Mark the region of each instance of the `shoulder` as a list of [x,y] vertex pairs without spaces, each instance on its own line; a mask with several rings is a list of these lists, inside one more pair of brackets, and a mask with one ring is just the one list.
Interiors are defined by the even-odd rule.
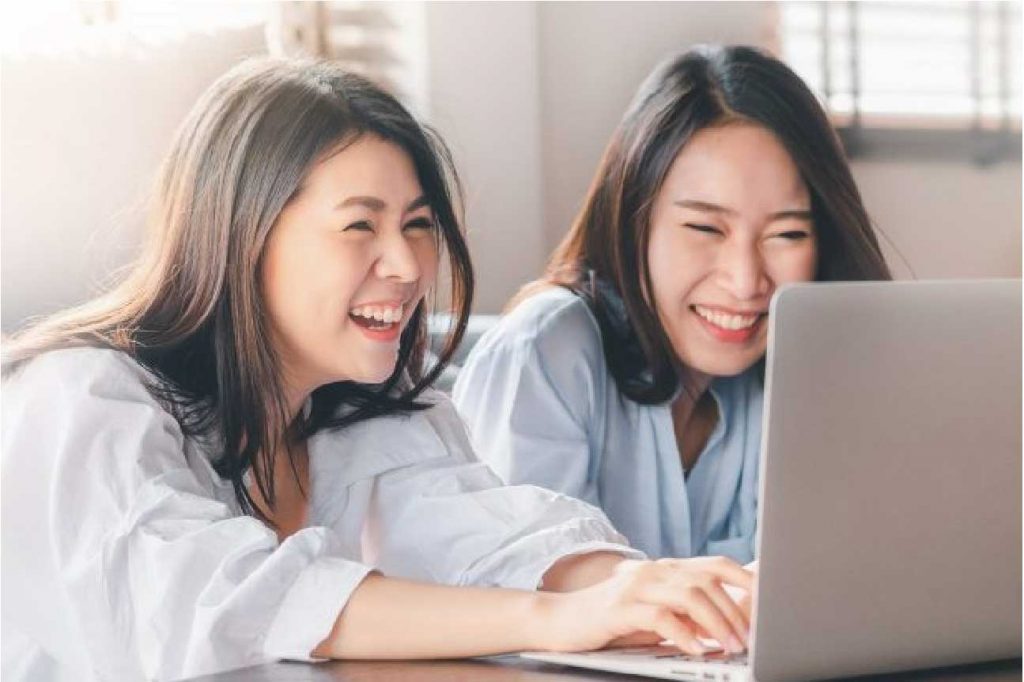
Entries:
[[597,402],[604,396],[610,378],[605,359],[600,329],[586,302],[571,292],[559,287],[542,291],[526,299],[508,313],[477,342],[460,372],[453,393],[457,406],[467,414],[490,414],[496,401],[506,401],[502,410],[523,409],[531,413],[548,397],[553,396],[581,421],[601,412]]
[[95,425],[113,428],[118,425],[163,422],[166,430],[180,436],[176,421],[150,391],[156,377],[128,354],[118,350],[89,347],[79,347],[49,351],[17,368],[3,380],[4,420],[6,426],[31,423],[37,426],[45,422],[68,424],[77,421],[95,421]]
[[501,347],[533,351],[544,359],[562,359],[568,354],[596,361],[602,357],[602,343],[600,329],[594,316],[586,302],[571,291],[556,286],[533,295],[524,300],[504,316],[499,322],[479,343],[482,352]]
[[5,392],[15,391],[51,389],[66,392],[85,392],[91,387],[103,386],[124,388],[143,387],[154,377],[126,352],[110,349],[91,347],[78,347],[50,351],[30,360],[13,371],[3,382]]
[[[428,461],[446,459],[463,462],[475,460],[464,423],[446,394],[428,388],[417,401],[430,405],[425,409],[412,412],[377,416],[337,429],[328,429],[316,434],[310,451],[312,464],[319,479],[333,486],[374,477],[386,472],[409,467]],[[343,453],[352,453],[352,456],[338,456]]]

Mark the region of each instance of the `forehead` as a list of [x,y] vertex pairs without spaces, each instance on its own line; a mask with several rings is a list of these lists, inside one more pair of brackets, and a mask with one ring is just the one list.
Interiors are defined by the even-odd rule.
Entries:
[[338,146],[313,165],[302,184],[302,190],[309,193],[352,194],[387,192],[405,194],[411,193],[419,194],[420,183],[412,160],[407,152],[399,145],[374,135],[363,135],[351,141]]
[[[806,186],[795,164],[787,151],[774,135],[764,127],[748,123],[731,123],[726,125],[703,129],[697,132],[678,154],[667,175],[662,191],[668,193],[670,201],[694,198],[730,206],[797,203],[808,204],[809,196]],[[771,206],[768,210],[793,207]]]

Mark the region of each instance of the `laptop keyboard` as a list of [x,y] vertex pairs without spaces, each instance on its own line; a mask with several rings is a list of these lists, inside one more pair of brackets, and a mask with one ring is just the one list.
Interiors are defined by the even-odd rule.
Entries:
[[732,654],[723,650],[714,650],[702,655],[694,655],[683,653],[677,648],[666,646],[643,647],[603,650],[588,652],[582,655],[601,657],[632,657],[702,663],[702,662],[744,666],[748,665],[748,657],[747,653]]

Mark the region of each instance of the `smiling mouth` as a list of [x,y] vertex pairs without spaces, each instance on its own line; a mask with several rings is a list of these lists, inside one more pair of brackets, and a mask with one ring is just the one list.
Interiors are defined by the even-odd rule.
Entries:
[[361,327],[373,331],[388,331],[396,328],[402,321],[404,310],[404,305],[394,306],[366,305],[357,307],[350,311],[349,318]]
[[726,313],[699,305],[694,305],[690,308],[703,319],[716,327],[724,330],[737,332],[747,330],[753,327],[762,317],[763,313],[736,314]]

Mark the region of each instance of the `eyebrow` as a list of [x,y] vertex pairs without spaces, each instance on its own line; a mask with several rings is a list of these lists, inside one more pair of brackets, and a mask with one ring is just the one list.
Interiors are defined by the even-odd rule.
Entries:
[[[335,207],[336,210],[353,206],[362,206],[376,212],[382,211],[387,207],[387,203],[378,197],[360,195],[346,198],[338,203]],[[405,212],[410,212],[425,206],[429,206],[429,200],[426,195],[421,195],[407,205]]]
[[[676,200],[674,205],[699,211],[733,216],[738,213],[733,209],[713,203],[699,200]],[[813,220],[813,215],[810,210],[802,209],[790,209],[772,213],[769,220],[795,219],[809,221]]]

